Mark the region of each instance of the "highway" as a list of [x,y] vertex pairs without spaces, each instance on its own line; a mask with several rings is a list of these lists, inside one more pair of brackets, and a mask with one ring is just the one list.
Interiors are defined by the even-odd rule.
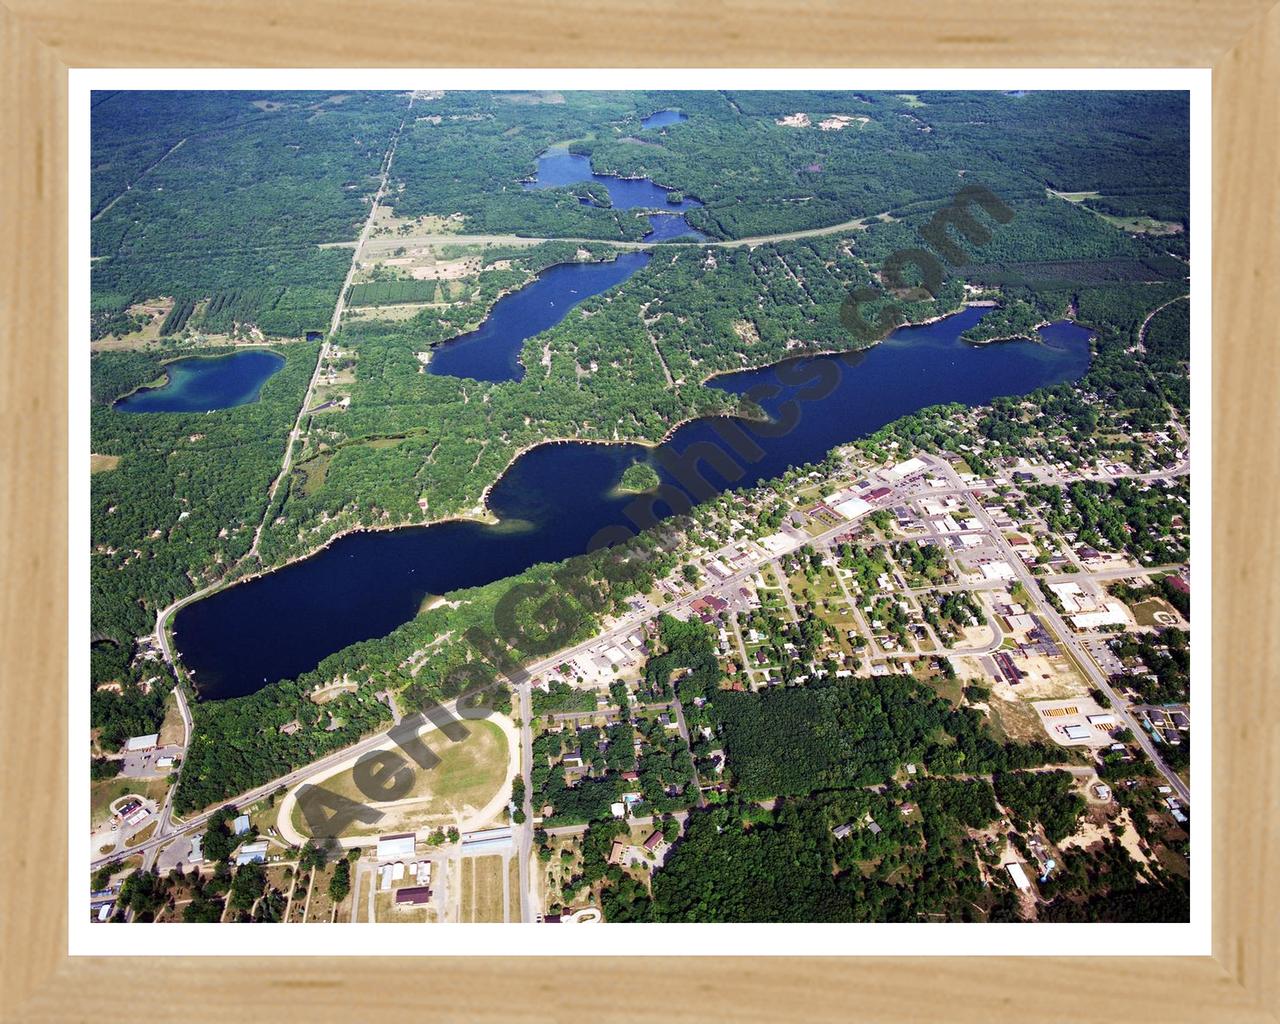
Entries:
[[[987,529],[988,536],[993,540],[1023,586],[1038,615],[1047,622],[1056,634],[1062,646],[1068,651],[1092,684],[1108,697],[1117,716],[1133,734],[1136,741],[1180,798],[1190,806],[1190,788],[1162,759],[1154,742],[1129,711],[1126,702],[1111,686],[1106,675],[1053,606],[1045,599],[1038,580],[1028,569],[983,507],[971,494],[966,494],[965,499],[974,515]],[[922,460],[957,486],[963,485],[953,467],[943,459],[933,456],[922,456]]]
[[[889,503],[920,497],[961,496],[1024,586],[1038,614],[1049,624],[1091,683],[1107,695],[1115,711],[1174,791],[1189,807],[1190,789],[1163,760],[1151,739],[1140,726],[1078,638],[1043,596],[1038,579],[1026,567],[974,495],[992,490],[991,484],[965,484],[946,460],[932,456],[920,456],[932,470],[950,482],[948,487],[898,488]],[[521,921],[534,921],[538,912],[531,874],[533,819],[531,770],[532,750],[530,680],[554,668],[577,655],[627,635],[653,618],[654,612],[648,609],[623,617],[598,634],[529,665],[521,671],[516,687],[521,725],[521,772],[525,782],[524,823],[515,827],[521,896]],[[339,762],[372,750],[385,743],[391,730],[382,731],[223,802],[245,807],[282,787],[291,788]],[[775,564],[804,544],[824,544],[856,528],[856,522],[844,521],[816,535],[797,539],[793,548],[754,559],[748,566],[723,579],[714,580],[677,599],[663,611],[684,610],[696,600],[750,579],[766,565]],[[139,846],[94,860],[93,868],[141,853],[147,858],[180,835],[203,829],[213,811],[206,811],[175,826],[170,819],[171,789],[155,836]],[[1004,637],[996,626],[993,642],[976,649],[929,652],[927,656],[988,653],[999,647]],[[1188,472],[1185,461],[1173,468],[1131,477],[1151,480],[1162,479]],[[1114,570],[1117,577],[1139,575],[1177,567],[1161,567],[1136,570]],[[189,742],[191,731],[190,713],[184,697],[179,699]],[[172,657],[162,627],[156,631],[166,658]],[[449,714],[456,716],[457,700],[442,705]],[[1115,479],[1114,475],[1101,474],[1086,478]]]
[[[330,342],[339,329],[347,295],[358,267],[362,250],[368,239],[381,201],[386,191],[396,146],[408,116],[407,111],[392,137],[382,162],[379,185],[371,201],[369,213],[354,247],[352,259],[336,302],[328,332],[321,344],[314,370],[294,424],[287,441],[280,471],[269,488],[267,504],[246,558],[257,558],[260,539],[272,510],[272,503],[280,484],[287,476],[291,466],[295,444],[302,436],[302,423],[306,415],[323,369]],[[412,107],[411,94],[408,110]]]

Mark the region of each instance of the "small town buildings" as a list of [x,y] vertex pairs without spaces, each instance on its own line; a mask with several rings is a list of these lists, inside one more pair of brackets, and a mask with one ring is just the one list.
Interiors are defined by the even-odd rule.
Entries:
[[428,886],[412,886],[410,887],[403,887],[395,891],[395,905],[399,907],[406,906],[413,907],[426,905],[431,901],[432,891]]
[[233,835],[238,836],[247,834],[251,828],[249,816],[246,814],[241,814],[234,819],[232,823],[232,831]]
[[265,863],[269,842],[266,838],[242,845],[235,857],[236,867],[251,863]]
[[415,853],[416,839],[414,833],[406,833],[378,837],[376,852],[377,861],[390,861],[405,858],[413,858]]

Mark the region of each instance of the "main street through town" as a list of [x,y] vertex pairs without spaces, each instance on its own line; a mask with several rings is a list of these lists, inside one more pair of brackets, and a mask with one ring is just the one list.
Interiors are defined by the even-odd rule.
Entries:
[[[1038,583],[1058,577],[1036,577],[1023,563],[977,497],[995,489],[993,484],[962,481],[954,468],[943,457],[921,456],[931,471],[946,481],[946,485],[897,486],[886,504],[951,496],[962,498],[982,527],[982,532],[1005,558],[1026,592],[1035,612],[1047,622],[1088,680],[1108,697],[1116,714],[1170,786],[1186,804],[1190,804],[1190,789],[1165,761],[1080,640],[1044,597]],[[534,921],[539,911],[531,868],[533,828],[532,785],[532,719],[531,684],[534,679],[577,656],[628,635],[654,617],[654,609],[645,608],[616,620],[594,636],[523,667],[515,684],[519,710],[521,775],[524,782],[524,821],[512,827],[519,872],[521,921]],[[767,566],[775,565],[805,544],[824,545],[855,528],[854,522],[844,521],[813,536],[797,537],[792,548],[755,557],[741,570],[703,585],[671,601],[663,611],[684,612],[696,601],[749,580]],[[283,788],[293,788],[347,760],[386,745],[395,726],[282,775],[224,802],[247,806]],[[170,812],[174,786],[161,809],[156,834],[144,843],[93,861],[93,869],[140,854],[149,865],[162,847],[206,828],[213,809],[175,823]],[[1054,483],[1124,477],[1147,481],[1166,479],[1190,472],[1186,459],[1167,469],[1143,474],[1133,473],[1054,475]],[[1106,570],[1088,575],[1094,578],[1122,578],[1154,572],[1154,568]],[[994,642],[970,649],[929,653],[986,654],[1000,646],[1003,636],[997,627]],[[178,698],[189,744],[192,730],[190,712],[181,693]],[[173,658],[160,620],[157,631],[158,646],[168,661]],[[456,698],[430,714],[457,717]]]
[[[1116,715],[1130,731],[1141,748],[1164,777],[1167,783],[1185,803],[1190,804],[1190,789],[1163,759],[1150,736],[1145,732],[1128,709],[1126,701],[1116,692],[1094,659],[1054,607],[1045,599],[1037,579],[1027,568],[980,502],[966,491],[965,500],[974,515],[985,527],[987,534],[1001,552],[1021,583],[1037,613],[1046,621],[1091,683],[1106,695]],[[923,460],[958,488],[963,486],[954,468],[943,459],[928,455]]]

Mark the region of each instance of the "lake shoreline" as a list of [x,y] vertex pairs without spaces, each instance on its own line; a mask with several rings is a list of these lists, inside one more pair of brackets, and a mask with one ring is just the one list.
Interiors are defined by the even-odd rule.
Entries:
[[[515,451],[501,473],[482,489],[475,505],[466,510],[417,522],[407,521],[373,524],[357,524],[345,527],[333,533],[317,546],[277,564],[237,577],[200,598],[204,600],[232,587],[267,576],[320,554],[341,539],[358,534],[431,527],[454,522],[467,522],[485,525],[497,525],[502,521],[487,505],[493,491],[509,474],[516,463],[524,456],[541,447],[570,444],[611,446],[618,445],[633,445],[653,451],[666,443],[682,427],[697,420],[739,419],[749,423],[762,421],[737,413],[694,413],[673,423],[657,441],[646,439],[605,439],[558,436],[540,439],[522,446]],[[703,386],[716,377],[764,370],[794,359],[826,356],[869,351],[885,339],[878,339],[866,347],[854,350],[840,349],[802,353],[759,366],[712,372],[699,383]],[[899,324],[895,330],[907,327],[923,326],[940,321],[961,312],[965,304],[959,308],[922,321]]]
[[[257,677],[293,678],[346,646],[387,634],[417,614],[424,593],[438,595],[499,581],[539,562],[557,562],[588,549],[599,531],[629,527],[633,502],[654,503],[654,495],[616,493],[623,470],[684,427],[689,432],[650,463],[666,483],[679,486],[680,446],[691,456],[711,444],[723,448],[729,432],[695,423],[718,415],[704,410],[663,426],[661,439],[539,438],[506,453],[506,467],[484,487],[480,500],[451,514],[417,520],[331,521],[297,547],[297,556],[220,583],[216,592],[290,566],[295,572],[217,603],[200,604],[213,589],[186,605],[197,609],[179,622],[181,662],[211,674],[203,689],[208,700],[236,696]],[[1047,366],[1027,348],[1012,349],[1010,357],[977,354],[981,347],[960,342],[958,334],[981,319],[975,309],[942,328],[927,328],[890,346],[872,346],[872,371],[842,374],[841,392],[804,417],[806,426],[792,439],[762,440],[763,450],[745,480],[741,470],[713,470],[710,485],[719,493],[781,474],[921,408],[953,400],[976,406],[1003,394],[1022,394],[1056,380],[1077,379],[1088,367],[1089,349],[1078,329],[1063,336],[1074,343]],[[932,383],[882,399],[881,371],[895,379],[912,367],[933,367]],[[728,404],[761,383],[782,383],[768,368],[783,361],[773,360],[722,390]],[[325,554],[327,548],[355,532],[382,532],[386,540],[358,540]],[[763,414],[774,418],[787,409],[782,390],[775,401],[762,401]],[[336,613],[335,630],[316,633],[310,624]],[[614,453],[591,454],[588,445],[635,445]],[[532,449],[554,444],[567,446],[523,462]],[[746,420],[740,406],[717,414]],[[446,525],[444,532],[416,531],[410,527]],[[968,366],[958,382],[951,365]],[[403,506],[409,516],[429,515]],[[749,430],[745,421],[730,430]]]
[[[110,402],[108,409],[127,415],[170,413],[182,415],[205,414],[255,404],[261,400],[261,393],[267,382],[287,364],[287,357],[260,342],[235,351],[207,353],[176,354],[160,362],[161,376],[151,381],[141,384]],[[179,381],[175,380],[174,368],[179,364],[202,362],[228,362],[257,354],[269,355],[278,362],[256,383],[256,389],[251,399],[215,405],[211,408],[169,409],[130,409],[121,407],[130,400],[181,386]]]

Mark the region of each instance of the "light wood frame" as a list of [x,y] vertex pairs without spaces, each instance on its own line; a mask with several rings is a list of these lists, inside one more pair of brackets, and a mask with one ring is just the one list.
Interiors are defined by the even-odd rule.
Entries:
[[[1280,827],[1280,693],[1275,684],[1279,535],[1275,529],[1280,467],[1280,363],[1275,342],[1280,292],[1272,277],[1280,262],[1280,9],[1269,0],[1017,3],[813,2],[693,7],[667,0],[616,8],[583,0],[518,5],[400,0],[189,4],[174,0],[0,0],[0,72],[3,262],[0,266],[0,610],[0,1005],[4,1020],[33,1021],[142,1016],[152,1020],[226,1019],[229,1009],[282,1019],[357,1020],[390,1011],[455,1020],[627,1020],[652,1009],[665,1019],[1069,1020],[1280,1021],[1280,898],[1275,875]],[[1213,67],[1214,716],[1213,956],[1200,958],[808,959],[381,960],[167,958],[157,961],[67,957],[66,903],[67,302],[67,71],[70,66],[201,66],[905,66],[1124,66]]]

